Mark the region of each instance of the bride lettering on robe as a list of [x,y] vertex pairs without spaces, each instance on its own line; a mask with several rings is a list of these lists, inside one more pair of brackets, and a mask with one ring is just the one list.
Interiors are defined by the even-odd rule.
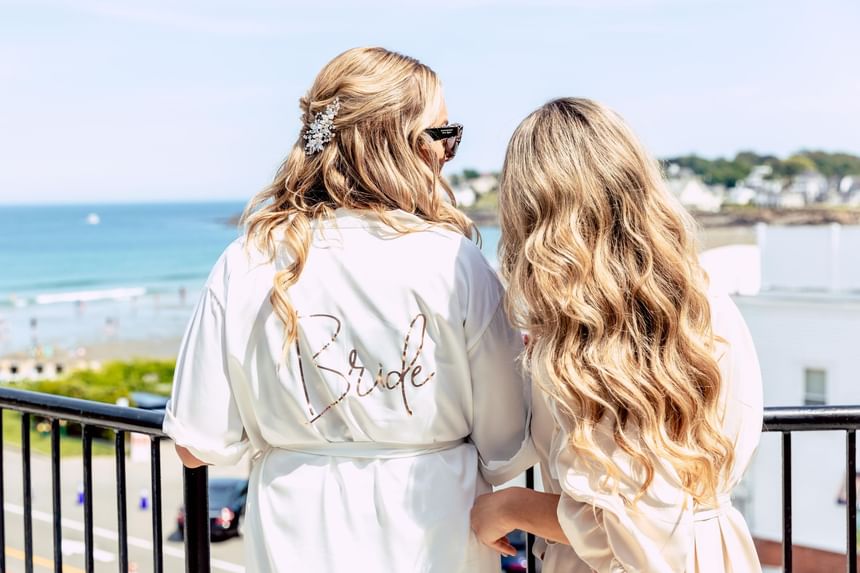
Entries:
[[[361,363],[356,349],[352,348],[348,354],[347,364],[330,363],[324,354],[337,340],[342,330],[342,321],[333,315],[323,314],[312,314],[302,318],[328,321],[332,328],[331,337],[323,346],[312,354],[311,361],[318,370],[333,374],[345,382],[346,388],[320,412],[316,413],[311,402],[308,386],[305,376],[302,354],[298,338],[295,343],[298,357],[299,372],[312,424],[347,397],[351,391],[361,398],[367,397],[376,390],[383,391],[393,391],[399,388],[404,408],[408,415],[413,415],[407,395],[407,385],[419,388],[430,382],[437,372],[432,372],[421,378],[423,367],[418,363],[423,347],[426,330],[426,316],[420,312],[412,320],[404,338],[399,369],[388,369],[380,363],[370,384],[370,371]],[[410,357],[410,340],[419,340]],[[371,385],[363,389],[362,382]]]

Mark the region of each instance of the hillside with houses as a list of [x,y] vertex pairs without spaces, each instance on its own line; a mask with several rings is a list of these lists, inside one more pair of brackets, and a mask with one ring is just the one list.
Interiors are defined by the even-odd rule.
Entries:
[[[704,225],[750,224],[756,222],[796,224],[815,224],[833,222],[848,224],[860,224],[860,157],[840,153],[802,152],[784,159],[742,151],[733,159],[709,160],[693,155],[662,160],[667,188],[688,209],[698,215]],[[498,173],[483,173],[469,169],[449,177],[457,203],[481,224],[490,224],[497,219]]]

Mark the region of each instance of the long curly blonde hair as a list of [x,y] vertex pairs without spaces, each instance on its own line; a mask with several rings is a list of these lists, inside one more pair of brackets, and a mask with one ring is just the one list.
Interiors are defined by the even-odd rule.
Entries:
[[600,444],[601,425],[608,424],[613,442],[639,468],[637,500],[653,482],[656,463],[670,463],[693,500],[702,505],[713,501],[733,463],[733,446],[722,431],[721,374],[717,363],[705,274],[698,263],[692,219],[666,191],[658,164],[649,156],[619,115],[588,99],[569,98],[550,101],[520,123],[509,144],[500,183],[501,227],[500,268],[509,286],[507,308],[511,321],[532,334],[526,360],[535,378],[549,394],[570,425],[569,446],[609,479],[622,477],[620,468]]
[[[285,325],[285,348],[297,338],[298,316],[287,295],[288,288],[297,282],[307,259],[312,239],[312,221],[331,217],[335,208],[342,207],[371,211],[400,232],[409,232],[385,212],[399,209],[415,215],[427,222],[445,225],[469,237],[478,237],[474,224],[458,210],[451,188],[439,174],[440,166],[424,130],[430,126],[441,105],[442,93],[439,78],[429,67],[412,58],[380,48],[355,48],[338,55],[320,71],[308,93],[300,99],[303,129],[272,183],[250,202],[242,218],[249,245],[252,241],[273,259],[281,246],[286,247],[291,263],[276,274],[270,298],[275,312]],[[306,155],[302,136],[316,114],[336,99],[341,103],[334,121],[335,137],[318,153]]]

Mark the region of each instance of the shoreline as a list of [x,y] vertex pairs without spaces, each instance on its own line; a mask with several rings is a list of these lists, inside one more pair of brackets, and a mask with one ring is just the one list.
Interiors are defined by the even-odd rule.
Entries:
[[[126,301],[94,301],[89,305],[76,309],[71,304],[30,307],[39,320],[39,343],[47,352],[34,351],[30,346],[31,333],[34,334],[31,310],[17,309],[0,309],[0,374],[8,370],[10,362],[19,365],[19,372],[37,365],[50,370],[52,364],[62,364],[63,371],[85,364],[115,360],[150,359],[176,359],[181,336],[193,310],[196,289],[192,286],[186,294],[184,286],[180,294],[149,294]],[[756,241],[756,224],[785,225],[860,225],[860,210],[817,208],[786,210],[747,208],[732,208],[715,213],[693,213],[699,226],[698,240],[700,251],[731,245],[754,245]],[[479,227],[499,229],[498,210],[491,208],[464,210]],[[16,336],[9,338],[10,328]]]

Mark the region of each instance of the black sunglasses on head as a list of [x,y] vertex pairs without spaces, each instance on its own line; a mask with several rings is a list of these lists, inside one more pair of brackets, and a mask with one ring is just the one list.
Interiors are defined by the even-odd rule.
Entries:
[[444,140],[445,148],[445,161],[448,161],[455,156],[461,140],[462,139],[463,127],[461,124],[451,124],[446,126],[430,128],[425,129],[425,133],[434,141]]

